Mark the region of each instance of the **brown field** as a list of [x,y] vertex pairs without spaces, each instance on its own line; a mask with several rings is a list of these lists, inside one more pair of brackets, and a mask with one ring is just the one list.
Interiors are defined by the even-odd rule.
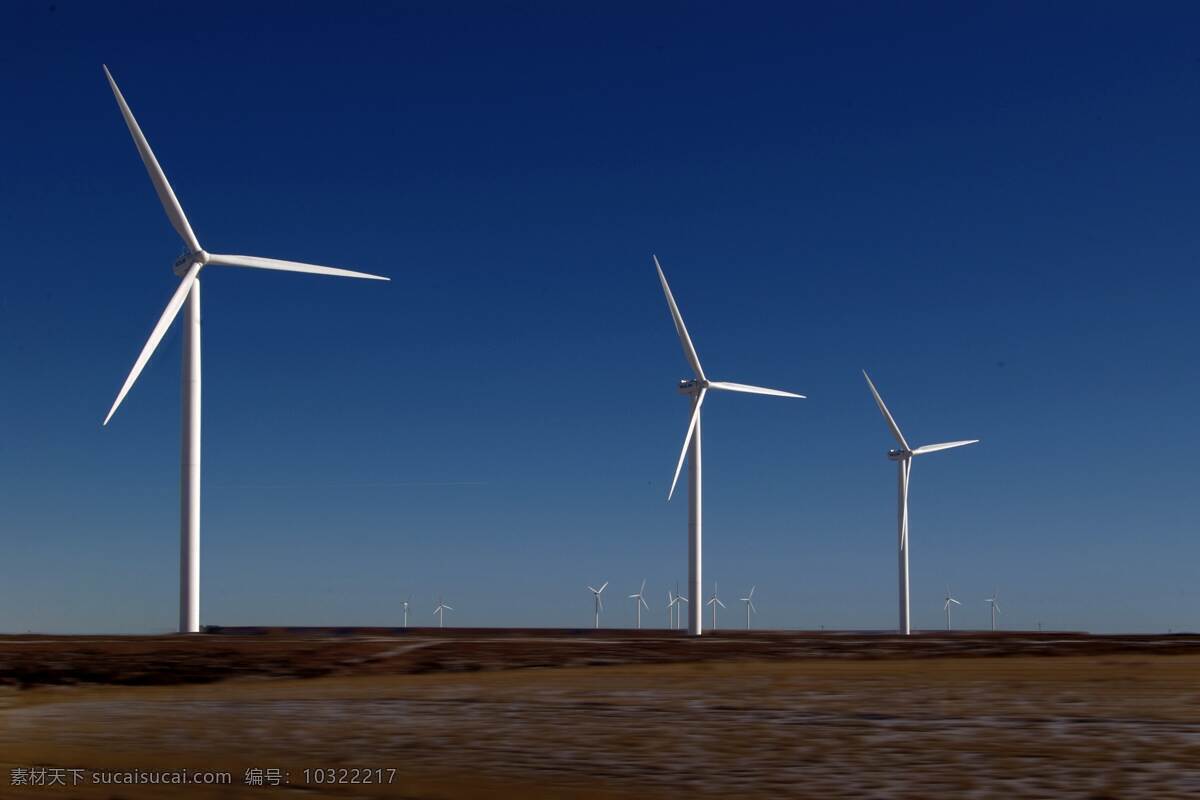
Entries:
[[[1200,798],[1200,637],[1095,637],[1076,634],[924,634],[905,639],[885,635],[737,632],[692,639],[666,631],[353,630],[243,630],[188,637],[0,637],[0,797],[157,798],[331,797],[336,798],[662,798],[699,795],[716,798],[941,797]],[[180,769],[229,772],[229,786],[149,786],[94,784],[94,772]],[[84,769],[79,786],[12,786],[13,768]],[[318,783],[311,770],[333,770],[335,780],[352,780],[355,767],[389,783]],[[246,769],[281,769],[283,786],[247,786]]]

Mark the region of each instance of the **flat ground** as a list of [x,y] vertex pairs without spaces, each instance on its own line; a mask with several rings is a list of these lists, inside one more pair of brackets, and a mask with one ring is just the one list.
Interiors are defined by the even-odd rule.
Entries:
[[[707,796],[717,798],[939,797],[1200,798],[1200,637],[1091,637],[1071,634],[921,635],[905,639],[882,635],[737,632],[691,640],[672,632],[590,631],[354,630],[331,631],[244,630],[190,637],[0,637],[0,797],[144,798],[343,797],[478,798],[584,798]],[[231,773],[226,786],[137,786],[94,783],[100,772],[205,770]],[[13,769],[85,770],[60,774],[68,786],[15,787]],[[246,770],[280,769],[283,786],[246,786]]]

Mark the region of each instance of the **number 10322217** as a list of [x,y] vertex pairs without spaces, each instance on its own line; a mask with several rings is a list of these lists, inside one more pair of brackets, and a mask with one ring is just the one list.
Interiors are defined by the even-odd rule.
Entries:
[[317,784],[391,784],[395,782],[397,770],[393,768],[331,768],[313,769],[305,768],[303,772],[304,783]]

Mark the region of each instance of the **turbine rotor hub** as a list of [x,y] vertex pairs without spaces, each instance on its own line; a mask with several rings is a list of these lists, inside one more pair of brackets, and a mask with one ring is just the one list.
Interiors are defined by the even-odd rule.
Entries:
[[197,251],[185,254],[175,261],[172,269],[175,275],[179,277],[183,277],[195,262],[203,265],[207,264],[209,259],[209,254],[202,249]]
[[707,381],[703,381],[695,379],[684,379],[679,381],[677,388],[680,394],[687,396],[697,396],[701,391],[707,387]]
[[893,449],[888,451],[887,457],[893,461],[902,461],[911,458],[913,452],[902,449]]

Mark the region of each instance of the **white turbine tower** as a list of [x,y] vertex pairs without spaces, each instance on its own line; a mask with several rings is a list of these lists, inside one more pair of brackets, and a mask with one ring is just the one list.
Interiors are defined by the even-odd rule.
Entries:
[[200,465],[201,447],[201,356],[200,339],[201,317],[199,272],[207,265],[276,270],[379,280],[389,278],[341,269],[253,256],[211,254],[203,250],[135,118],[105,65],[104,70],[121,112],[161,203],[172,225],[184,242],[185,254],[175,261],[173,270],[181,280],[147,340],[104,420],[104,426],[108,423],[135,382],[180,310],[184,308],[182,375],[180,621],[180,633],[199,632]]
[[1000,612],[997,600],[998,592],[994,590],[992,597],[985,599],[985,602],[990,603],[991,625],[991,629],[994,633],[996,629],[996,617]]
[[643,596],[646,582],[644,579],[638,592],[633,594],[629,595],[629,599],[636,599],[635,606],[637,614],[637,628],[641,629],[641,611],[644,606],[649,611],[649,606],[645,601]]
[[672,590],[668,589],[668,601],[667,605],[668,615],[668,630],[675,630],[675,611],[678,600]]
[[610,582],[606,581],[598,589],[588,585],[588,590],[594,594],[594,627],[598,630],[600,613],[603,609],[603,604],[601,594]]
[[411,594],[406,600],[402,601],[403,615],[403,627],[407,629],[408,623],[408,616],[411,599]]
[[[708,390],[713,389],[803,399],[803,395],[773,389],[728,382],[708,381],[660,265],[655,255],[654,262],[685,356],[695,375],[694,379],[680,380],[677,391],[691,399],[692,407],[689,424],[668,496],[668,502],[673,495],[685,458],[689,463],[689,594],[702,597],[702,480],[701,447],[701,408]],[[702,609],[699,604],[689,609],[688,630],[691,635],[702,635]]]
[[964,440],[910,448],[871,380],[864,369],[863,373],[874,398],[900,448],[888,451],[888,459],[898,462],[899,476],[898,496],[899,500],[898,518],[899,546],[899,633],[906,635],[910,634],[909,569],[908,548],[909,531],[908,506],[908,492],[911,469],[911,460],[915,456],[976,443],[980,440]]
[[439,628],[444,627],[444,611],[454,611],[453,607],[446,604],[439,598],[439,602],[433,613],[439,617]]
[[949,586],[947,588],[945,599],[944,610],[946,617],[946,627],[947,631],[951,630],[951,605],[961,605],[960,601],[952,597]]
[[746,597],[740,598],[740,600],[746,604],[746,629],[749,630],[751,626],[751,613],[757,613],[757,610],[753,603],[752,597],[757,586],[753,586]]
[[712,607],[712,615],[713,619],[712,628],[714,632],[718,629],[717,619],[718,615],[718,606],[721,608],[726,608],[725,604],[719,599],[716,582],[714,582],[714,593],[706,604]]

